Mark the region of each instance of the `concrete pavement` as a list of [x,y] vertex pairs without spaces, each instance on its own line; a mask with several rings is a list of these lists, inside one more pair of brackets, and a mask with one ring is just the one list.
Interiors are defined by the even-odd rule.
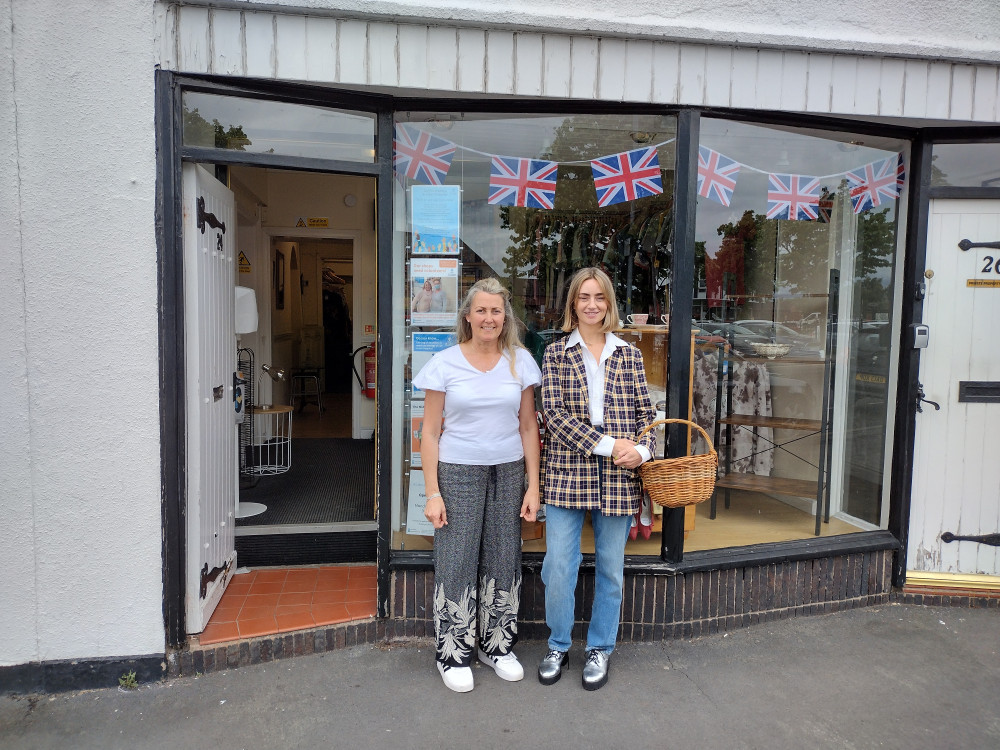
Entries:
[[1000,748],[1000,611],[891,604],[871,608],[762,624],[744,630],[664,643],[621,646],[612,657],[609,685],[593,693],[580,687],[581,649],[576,646],[562,680],[549,688],[539,685],[533,671],[546,646],[542,642],[521,643],[516,650],[527,670],[523,683],[504,683],[482,664],[475,667],[476,689],[468,694],[452,694],[441,684],[428,643],[352,648],[149,685],[132,692],[110,689],[60,694],[0,698],[0,746],[6,750],[62,748],[208,748],[212,750],[321,748],[546,748],[551,750],[597,748],[789,748]]

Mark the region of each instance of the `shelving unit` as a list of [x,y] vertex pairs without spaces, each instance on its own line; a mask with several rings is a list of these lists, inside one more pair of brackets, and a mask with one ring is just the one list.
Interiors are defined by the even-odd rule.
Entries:
[[[830,512],[829,484],[831,456],[830,443],[837,315],[837,293],[839,286],[839,272],[831,269],[828,295],[811,294],[802,296],[824,297],[828,300],[827,309],[826,344],[823,358],[784,357],[772,359],[761,357],[739,357],[739,361],[768,365],[823,365],[822,403],[818,419],[794,418],[778,416],[733,414],[733,365],[735,360],[733,342],[719,348],[715,419],[715,443],[719,446],[723,425],[725,430],[725,448],[721,464],[723,472],[716,482],[716,490],[711,499],[710,518],[715,519],[717,512],[717,497],[720,489],[724,492],[725,507],[729,509],[731,501],[730,493],[732,489],[776,494],[815,500],[815,535],[820,535],[822,521],[829,522]],[[750,428],[756,437],[760,428],[798,432],[796,437],[781,441],[775,436],[766,451],[783,451],[803,461],[807,460],[787,449],[788,444],[819,434],[820,446],[816,480],[808,480],[732,472],[732,449],[734,428]],[[724,394],[726,404],[725,415],[722,410]],[[723,298],[723,315],[727,302]],[[761,296],[758,300],[773,299]]]

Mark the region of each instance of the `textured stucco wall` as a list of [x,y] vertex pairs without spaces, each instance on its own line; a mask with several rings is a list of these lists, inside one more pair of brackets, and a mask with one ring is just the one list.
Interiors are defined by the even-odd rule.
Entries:
[[314,13],[332,12],[341,17],[353,15],[401,20],[438,21],[454,24],[593,33],[599,35],[623,35],[665,39],[829,51],[847,51],[966,60],[1000,61],[1000,3],[995,0],[964,0],[960,5],[936,0],[873,0],[859,5],[843,4],[833,7],[792,0],[658,0],[642,3],[626,0],[518,0],[493,4],[479,0],[184,0],[186,5],[304,9]]
[[152,4],[126,0],[64,0],[59,3],[9,0],[0,4],[0,191],[0,429],[4,438],[0,462],[0,634],[0,666],[31,661],[163,653],[161,522],[157,362],[156,252],[154,219],[155,167]]

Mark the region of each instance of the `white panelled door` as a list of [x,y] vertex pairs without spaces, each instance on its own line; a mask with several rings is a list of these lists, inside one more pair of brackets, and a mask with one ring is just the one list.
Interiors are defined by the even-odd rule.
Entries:
[[187,547],[185,593],[186,630],[196,634],[203,630],[235,570],[235,513],[237,498],[237,421],[234,408],[235,332],[235,203],[233,193],[204,168],[189,163],[183,166],[183,197],[185,360],[187,475]]
[[[963,251],[958,244],[965,239],[977,244],[1000,242],[1000,200],[935,200],[931,204],[927,246],[924,322],[929,326],[929,345],[921,354],[920,379],[926,398],[939,404],[940,410],[925,402],[916,417],[914,462],[907,566],[909,570],[946,573],[1000,575],[1000,549],[981,539],[942,540],[942,534],[980,538],[1000,532],[1000,454],[996,437],[1000,416],[1000,403],[968,399],[974,390],[982,400],[1000,383],[1000,248],[973,247]],[[969,388],[969,382],[986,384]]]

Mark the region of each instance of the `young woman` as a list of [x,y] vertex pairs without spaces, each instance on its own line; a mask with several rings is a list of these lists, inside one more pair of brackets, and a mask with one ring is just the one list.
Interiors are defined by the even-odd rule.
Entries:
[[547,432],[544,465],[544,501],[546,505],[546,550],[542,571],[545,593],[546,622],[550,630],[549,651],[537,667],[540,683],[555,684],[568,660],[574,617],[575,592],[581,555],[581,533],[585,516],[589,511],[594,533],[596,571],[592,614],[587,631],[586,656],[582,677],[584,689],[597,690],[607,682],[610,655],[616,643],[622,598],[624,551],[633,516],[640,508],[641,488],[637,468],[651,457],[656,443],[651,431],[639,441],[638,434],[656,418],[650,401],[641,352],[612,333],[620,324],[612,283],[606,274],[597,268],[583,268],[571,280],[562,327],[570,336],[546,346],[542,371],[542,400]]
[[511,649],[517,640],[517,615],[521,584],[520,518],[534,522],[539,505],[539,436],[535,413],[534,388],[540,381],[539,368],[521,345],[508,293],[496,279],[486,278],[473,285],[458,312],[457,344],[434,355],[413,380],[415,386],[425,391],[421,453],[427,498],[424,514],[435,528],[434,549],[435,575],[434,614],[437,648],[437,667],[447,688],[464,693],[474,688],[471,666],[473,651],[505,681],[522,680],[524,671]]

